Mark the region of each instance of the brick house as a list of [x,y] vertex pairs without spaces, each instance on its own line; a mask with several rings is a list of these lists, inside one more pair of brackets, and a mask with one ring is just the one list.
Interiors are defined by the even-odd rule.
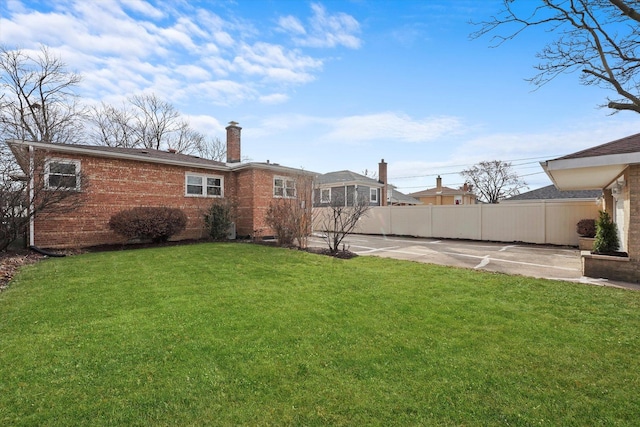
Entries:
[[559,190],[584,190],[593,189],[602,190],[603,204],[602,208],[607,211],[617,225],[620,242],[620,250],[628,253],[628,257],[619,257],[595,255],[586,251],[582,253],[583,275],[587,276],[640,283],[640,133],[541,163],[544,170]]
[[436,179],[436,187],[418,192],[410,193],[409,196],[414,198],[426,205],[467,205],[476,203],[476,196],[472,192],[467,184],[465,183],[463,189],[455,189],[448,187],[442,185],[442,179],[439,175]]
[[[43,195],[48,187],[62,187],[81,196],[79,204],[68,212],[44,211],[33,219],[29,227],[29,245],[43,248],[77,248],[101,245],[126,243],[126,239],[109,229],[108,222],[112,215],[120,211],[139,206],[163,206],[183,209],[188,219],[186,229],[172,239],[178,240],[206,238],[203,214],[216,201],[228,201],[232,203],[237,236],[265,236],[274,234],[265,223],[265,214],[271,202],[277,199],[298,199],[297,182],[310,179],[312,173],[271,163],[241,163],[241,127],[231,121],[227,129],[227,163],[177,153],[173,150],[134,149],[99,146],[60,144],[14,140],[6,141],[23,170],[29,176],[30,164],[41,164],[34,174],[33,186],[44,185]],[[311,205],[310,198],[300,203]]]

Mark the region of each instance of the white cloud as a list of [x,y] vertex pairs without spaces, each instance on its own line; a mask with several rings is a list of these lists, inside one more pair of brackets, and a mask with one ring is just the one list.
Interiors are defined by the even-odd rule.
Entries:
[[282,46],[259,42],[252,45],[243,45],[238,55],[234,58],[233,63],[234,69],[245,74],[261,76],[272,80],[281,81],[292,83],[305,83],[315,79],[311,72],[322,67],[322,62],[309,56],[302,55],[296,51],[288,51]]
[[[312,55],[301,47],[293,47],[291,39],[274,38],[268,28],[256,27],[252,23],[234,15],[224,18],[195,4],[179,3],[170,5],[132,0],[102,0],[98,2],[81,0],[61,0],[48,9],[44,7],[26,8],[20,2],[12,1],[8,4],[8,15],[2,20],[2,38],[5,45],[35,50],[42,44],[49,46],[73,70],[83,75],[81,96],[93,98],[90,102],[118,99],[144,91],[153,91],[171,101],[177,100],[212,103],[218,105],[236,105],[251,100],[273,105],[288,102],[290,87],[312,82],[323,67],[323,59]],[[312,8],[313,16],[308,20],[310,41],[302,46],[358,46],[360,41],[348,39],[359,31],[358,22],[348,15],[330,13],[316,3]],[[276,27],[301,36],[306,31],[299,19],[290,15],[280,19]]]
[[286,32],[297,34],[307,34],[301,22],[296,18],[290,15],[289,16],[281,17],[278,22],[279,27]]
[[289,97],[288,95],[280,93],[274,93],[276,94],[264,95],[259,97],[260,102],[264,104],[271,104],[269,105],[281,104],[287,101],[288,101]]
[[151,18],[156,19],[160,19],[164,17],[164,13],[150,4],[146,2],[138,0],[121,0],[126,8],[144,15]]
[[279,30],[290,34],[297,45],[302,46],[321,48],[333,48],[338,46],[342,46],[353,49],[358,49],[361,45],[361,39],[357,36],[360,32],[360,26],[357,20],[348,14],[342,13],[330,14],[326,11],[325,7],[318,3],[315,3],[310,6],[313,14],[308,23],[308,29],[306,29],[300,20],[292,16],[284,16],[279,19]]
[[329,133],[328,138],[346,143],[376,140],[383,140],[391,142],[432,142],[445,135],[460,133],[464,129],[459,118],[443,116],[427,118],[416,120],[406,115],[388,112],[374,114],[353,116],[338,119],[334,124],[334,129]]
[[210,78],[210,73],[205,69],[199,66],[193,65],[180,65],[175,68],[176,72],[182,75],[191,81],[199,81],[206,80]]
[[222,125],[218,120],[211,116],[207,115],[186,115],[185,117],[188,121],[192,128],[205,135],[216,135],[224,141],[223,136],[225,129],[225,125]]

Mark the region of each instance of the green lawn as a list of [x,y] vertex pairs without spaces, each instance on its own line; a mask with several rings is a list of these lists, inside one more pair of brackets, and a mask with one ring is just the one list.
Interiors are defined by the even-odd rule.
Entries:
[[342,260],[291,250],[247,244],[201,244],[184,246],[90,254],[48,260],[24,268],[0,296],[0,426],[137,425],[141,426],[262,425],[552,425],[556,426],[637,425],[640,412],[640,292],[493,274],[370,257]]

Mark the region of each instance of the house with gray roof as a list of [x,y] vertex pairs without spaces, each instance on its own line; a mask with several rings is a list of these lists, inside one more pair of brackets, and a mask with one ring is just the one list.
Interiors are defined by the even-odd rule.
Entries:
[[577,201],[592,201],[596,202],[602,195],[602,190],[559,190],[553,185],[550,185],[523,193],[503,200],[499,203],[515,203],[543,201],[564,201],[568,200]]
[[620,251],[628,253],[627,257],[606,257],[595,254],[583,253],[583,272],[585,276],[627,281],[640,283],[640,133],[580,151],[559,158],[541,162],[542,167],[558,190],[602,190],[603,210],[607,211],[617,226],[620,243]]
[[383,206],[387,204],[387,164],[383,158],[379,164],[378,176],[378,180],[347,170],[332,172],[317,176],[314,183],[313,206],[318,207],[337,205],[352,206],[358,203],[367,203],[371,206]]
[[314,188],[314,207],[320,207],[338,204],[346,206],[351,206],[358,202],[366,201],[371,206],[383,206],[383,193],[385,188],[385,184],[370,177],[347,170],[340,171],[330,172],[316,177]]
[[418,200],[403,194],[387,183],[387,164],[383,158],[379,164],[378,180],[361,174],[346,170],[331,172],[317,176],[314,185],[313,207],[320,207],[338,204],[351,207],[355,203],[364,201],[371,206],[404,205],[410,205],[421,204]]
[[274,234],[267,224],[265,213],[271,203],[283,200],[298,200],[308,206],[312,201],[309,192],[298,190],[299,186],[312,180],[316,173],[268,162],[241,163],[241,129],[236,122],[231,122],[227,128],[227,162],[221,162],[179,153],[174,150],[165,151],[149,149],[49,143],[37,141],[9,140],[7,143],[29,182],[29,200],[32,206],[38,206],[39,198],[61,191],[77,195],[78,204],[71,209],[45,211],[35,215],[29,225],[29,246],[54,249],[76,248],[127,243],[127,239],[115,233],[109,226],[110,218],[116,213],[136,207],[168,207],[181,209],[187,217],[186,229],[176,236],[174,240],[197,239],[208,237],[203,215],[216,203],[227,203],[232,206],[236,232],[240,236],[268,236]]

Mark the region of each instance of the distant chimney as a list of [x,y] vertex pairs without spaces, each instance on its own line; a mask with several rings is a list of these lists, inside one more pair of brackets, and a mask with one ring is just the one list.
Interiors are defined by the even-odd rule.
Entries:
[[436,179],[436,188],[438,192],[441,192],[442,190],[442,178],[438,175]]
[[378,175],[380,183],[384,184],[382,188],[381,195],[381,201],[380,206],[386,206],[387,204],[387,162],[386,164],[383,158],[379,164],[379,170]]
[[173,154],[177,153],[177,150],[172,148],[170,148],[169,147],[168,152]]
[[464,192],[468,192],[469,191],[469,187],[467,182],[465,182],[463,186],[463,190]]
[[227,132],[227,140],[226,144],[227,152],[227,163],[237,163],[241,161],[241,127],[239,127],[237,122],[231,121],[226,128]]

